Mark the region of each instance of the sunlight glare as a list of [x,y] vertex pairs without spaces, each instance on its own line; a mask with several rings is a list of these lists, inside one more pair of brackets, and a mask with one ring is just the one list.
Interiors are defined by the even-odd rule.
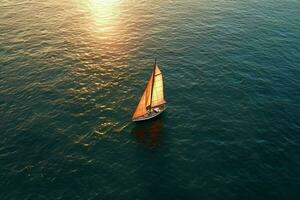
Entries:
[[117,20],[119,13],[117,7],[120,1],[121,0],[90,0],[89,3],[90,10],[95,22],[94,30],[96,30],[99,32],[103,32],[112,31],[117,25]]
[[103,6],[110,6],[116,3],[118,0],[90,0],[91,7],[92,6],[96,6],[94,7]]

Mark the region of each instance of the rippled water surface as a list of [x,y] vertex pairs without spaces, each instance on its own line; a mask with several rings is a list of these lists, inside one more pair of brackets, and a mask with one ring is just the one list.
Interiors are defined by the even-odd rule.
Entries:
[[[214,199],[300,199],[300,27],[300,0],[186,0],[152,0],[146,1],[124,0],[0,0],[0,199]],[[164,75],[167,109],[163,115],[155,120],[140,124],[131,123],[131,115],[150,75],[155,56]]]

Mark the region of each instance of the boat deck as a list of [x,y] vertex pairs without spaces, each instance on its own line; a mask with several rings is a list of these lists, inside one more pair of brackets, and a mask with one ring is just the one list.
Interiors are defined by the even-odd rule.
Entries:
[[[133,119],[134,122],[147,120],[155,117],[161,114],[166,108],[165,104],[155,107],[152,108],[150,113],[145,115],[138,118]],[[159,112],[155,111],[158,107],[159,111],[157,111]]]

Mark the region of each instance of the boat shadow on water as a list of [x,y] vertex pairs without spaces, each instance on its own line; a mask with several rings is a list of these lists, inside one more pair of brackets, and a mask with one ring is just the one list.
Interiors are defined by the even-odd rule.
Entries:
[[136,122],[131,132],[132,134],[135,138],[137,142],[137,143],[142,144],[148,147],[153,148],[159,146],[161,136],[163,133],[163,114],[152,119],[145,121],[140,122]]
[[[136,151],[135,158],[140,165],[137,168],[136,173],[140,175],[137,176],[137,180],[139,191],[144,191],[137,194],[137,199],[144,199],[148,200],[157,199],[183,199],[187,196],[174,177],[178,176],[171,170],[173,167],[173,162],[170,158],[170,152],[169,147],[171,138],[168,135],[166,128],[167,117],[163,114],[150,120],[135,123],[131,133],[135,137],[136,142],[141,145],[136,145]],[[192,199],[191,197],[186,199]]]

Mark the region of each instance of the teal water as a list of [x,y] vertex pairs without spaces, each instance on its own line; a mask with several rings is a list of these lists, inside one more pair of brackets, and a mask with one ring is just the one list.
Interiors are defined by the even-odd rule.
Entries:
[[[1,0],[0,8],[0,199],[150,199],[300,199],[300,27],[300,0],[295,0],[212,0],[165,1],[101,0],[44,0]],[[140,124],[131,123],[131,116],[151,71],[155,56],[164,75],[167,110],[162,116],[155,120]]]

